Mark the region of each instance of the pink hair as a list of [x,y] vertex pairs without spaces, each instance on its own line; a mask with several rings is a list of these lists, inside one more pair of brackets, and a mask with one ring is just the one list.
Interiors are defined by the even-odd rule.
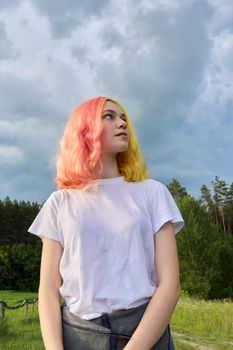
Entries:
[[146,164],[142,159],[134,131],[132,127],[126,111],[118,101],[105,97],[97,97],[86,101],[74,109],[65,127],[63,135],[60,141],[60,152],[57,159],[57,174],[55,179],[58,189],[69,188],[77,188],[81,189],[88,188],[92,180],[98,179],[103,169],[103,165],[100,159],[101,153],[101,147],[100,136],[103,129],[102,119],[101,118],[104,105],[107,100],[110,100],[118,105],[122,109],[126,116],[127,125],[129,134],[129,140],[128,149],[124,152],[117,154],[117,160],[119,171],[124,176],[126,181],[139,181],[149,176],[147,170]]

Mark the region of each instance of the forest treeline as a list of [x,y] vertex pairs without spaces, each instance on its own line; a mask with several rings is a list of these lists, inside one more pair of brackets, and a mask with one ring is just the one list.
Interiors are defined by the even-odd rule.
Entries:
[[[167,186],[175,199],[185,221],[185,227],[176,236],[179,256],[181,287],[192,296],[208,299],[214,299],[233,298],[233,271],[232,267],[233,255],[233,183],[229,186],[217,176],[211,183],[211,189],[203,184],[200,190],[200,197],[196,199],[189,195],[186,189],[174,178]],[[41,241],[38,237],[28,233],[28,229],[41,207],[38,203],[12,200],[8,197],[0,201],[0,290],[15,290],[38,291],[41,248]]]

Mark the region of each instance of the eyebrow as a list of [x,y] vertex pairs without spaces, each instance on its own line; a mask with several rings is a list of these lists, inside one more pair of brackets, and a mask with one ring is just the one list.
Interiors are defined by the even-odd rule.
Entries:
[[[117,113],[113,110],[109,109],[105,110],[104,109],[103,113],[107,112],[111,112],[115,114]],[[120,115],[125,117],[127,116],[123,113]]]

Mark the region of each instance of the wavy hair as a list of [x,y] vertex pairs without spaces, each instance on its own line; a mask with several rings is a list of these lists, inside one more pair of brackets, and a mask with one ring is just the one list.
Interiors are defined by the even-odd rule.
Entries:
[[129,135],[128,147],[126,151],[117,154],[116,158],[120,174],[124,176],[125,181],[132,182],[141,181],[149,177],[147,166],[141,154],[139,145],[137,139],[126,110],[119,102],[114,99],[100,96],[86,101],[74,109],[65,127],[63,135],[60,141],[60,151],[58,155],[56,165],[57,171],[55,179],[58,189],[70,188],[85,189],[94,184],[93,180],[95,180],[99,178],[103,168],[103,164],[100,158],[101,154],[101,146],[100,137],[103,129],[102,116],[103,107],[106,101],[111,101],[119,106],[122,110],[126,117],[127,126]]

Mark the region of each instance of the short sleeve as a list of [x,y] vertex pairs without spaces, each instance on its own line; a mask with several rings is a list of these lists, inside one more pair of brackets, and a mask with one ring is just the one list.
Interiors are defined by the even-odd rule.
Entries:
[[185,224],[178,207],[177,206],[174,199],[166,186],[158,181],[156,181],[154,188],[150,191],[151,201],[151,216],[153,229],[153,233],[156,234],[162,226],[164,224],[168,221],[172,222],[175,234],[179,232],[183,228]]
[[28,231],[29,232],[36,235],[40,237],[45,237],[60,241],[58,226],[58,203],[53,193],[50,196],[43,205],[41,209],[29,228]]

